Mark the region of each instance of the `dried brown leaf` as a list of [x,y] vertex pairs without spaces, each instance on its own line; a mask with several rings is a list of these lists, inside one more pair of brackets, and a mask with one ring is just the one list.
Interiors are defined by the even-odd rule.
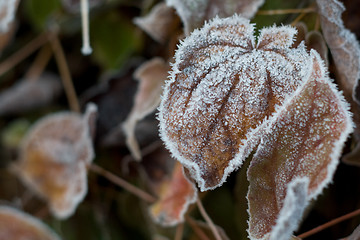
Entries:
[[321,16],[321,25],[323,34],[332,54],[338,73],[338,80],[340,81],[340,85],[348,96],[352,96],[354,100],[359,103],[359,99],[356,99],[355,94],[355,89],[358,84],[360,76],[360,46],[355,35],[346,29],[341,18],[341,15],[345,8],[343,4],[337,0],[317,0],[318,9]]
[[34,217],[27,214],[16,209],[5,206],[0,206],[0,239],[3,240],[60,240],[60,237],[42,222]]
[[171,178],[162,182],[159,192],[159,200],[153,204],[150,208],[150,214],[155,221],[160,224],[164,226],[173,226],[178,224],[184,221],[184,216],[190,204],[195,202],[197,197],[197,190],[193,183],[188,180],[184,175],[182,166],[178,161],[174,167]]
[[163,43],[170,38],[173,32],[179,27],[180,23],[179,18],[175,15],[174,9],[161,2],[154,6],[150,13],[143,17],[138,17],[134,19],[134,23],[137,25],[154,39],[159,42]]
[[0,116],[23,113],[23,112],[39,108],[48,104],[57,97],[58,97],[62,89],[61,83],[57,76],[50,74],[44,74],[38,78],[40,79],[24,79],[19,82],[13,86],[7,89],[0,93]]
[[304,210],[309,201],[317,196],[331,180],[337,165],[343,145],[348,135],[352,130],[352,123],[344,99],[329,80],[318,52],[312,51],[313,65],[312,73],[302,86],[296,91],[291,99],[282,107],[271,121],[250,164],[248,171],[248,177],[250,184],[248,196],[250,217],[249,224],[249,232],[252,239],[287,239],[296,228]]
[[175,8],[182,21],[183,21],[185,34],[188,35],[195,29],[200,27],[207,21],[215,17],[227,17],[231,16],[236,13],[241,15],[246,18],[250,18],[254,16],[259,7],[264,3],[264,0],[225,0],[221,1],[217,0],[201,0],[197,1],[185,0],[166,0],[167,4]]
[[290,48],[296,30],[287,26],[266,28],[261,31],[257,44],[253,35],[254,28],[247,19],[236,16],[224,19],[217,18],[204,26],[201,30],[195,30],[180,46],[175,56],[175,61],[170,79],[166,84],[159,114],[161,135],[167,146],[178,160],[188,169],[202,191],[215,188],[222,184],[230,173],[240,167],[243,161],[258,143],[265,122],[275,111],[276,107],[295,91],[309,71],[309,56],[303,44],[296,48]]
[[122,125],[124,131],[127,137],[126,142],[133,156],[137,160],[141,160],[141,154],[139,146],[136,140],[135,133],[135,128],[138,121],[139,121],[152,112],[157,108],[160,102],[160,98],[162,90],[162,87],[167,77],[168,73],[168,65],[160,58],[154,58],[146,62],[139,67],[134,73],[134,77],[140,81],[135,97],[135,102],[133,107],[130,113],[125,121]]
[[94,116],[97,110],[95,105],[89,104],[84,116],[76,113],[65,112],[55,114],[45,117],[37,122],[30,130],[22,143],[19,162],[13,168],[23,182],[27,186],[40,196],[48,200],[52,213],[59,218],[66,218],[73,214],[78,204],[82,201],[86,194],[87,190],[87,165],[90,164],[94,157],[91,135],[91,130],[94,126]]

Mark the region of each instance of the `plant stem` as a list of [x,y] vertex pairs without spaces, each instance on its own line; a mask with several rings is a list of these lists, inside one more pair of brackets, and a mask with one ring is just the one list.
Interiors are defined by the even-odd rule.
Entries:
[[296,9],[286,9],[268,10],[259,10],[257,13],[257,15],[281,15],[297,13],[307,13],[314,12],[317,10],[313,7],[308,7],[310,8]]
[[186,221],[188,222],[195,233],[201,240],[211,240],[208,237],[201,229],[194,220],[190,217],[186,216]]
[[184,227],[184,223],[179,223],[176,228],[176,230],[174,240],[182,240],[183,236]]
[[2,75],[11,69],[26,58],[43,45],[49,40],[49,34],[47,33],[42,33],[19,50],[9,57],[4,61],[0,64],[0,75]]
[[339,223],[346,220],[356,216],[359,215],[360,215],[360,209],[358,209],[354,211],[337,218],[330,221],[315,228],[311,230],[301,234],[296,237],[302,238],[305,238],[317,233],[323,230]]
[[113,183],[125,189],[131,193],[135,195],[141,199],[149,203],[154,203],[156,200],[156,198],[139,188],[129,183],[123,179],[112,173],[93,163],[89,167],[90,170],[104,177]]
[[221,240],[220,234],[219,233],[215,225],[209,216],[206,212],[202,204],[200,199],[198,197],[197,200],[197,205],[200,212],[203,217],[213,233],[216,240]]
[[82,25],[82,29],[83,45],[81,51],[83,55],[88,55],[92,53],[92,48],[90,47],[89,32],[89,9],[88,0],[81,0],[81,9]]
[[45,68],[49,61],[52,55],[52,52],[49,46],[50,45],[44,45],[36,57],[33,63],[30,67],[26,74],[25,73],[25,78],[31,80],[35,80],[43,73]]
[[74,87],[70,72],[65,56],[64,51],[59,40],[57,36],[54,36],[50,42],[52,47],[59,70],[64,87],[67,98],[68,99],[71,110],[76,112],[80,112],[80,107]]

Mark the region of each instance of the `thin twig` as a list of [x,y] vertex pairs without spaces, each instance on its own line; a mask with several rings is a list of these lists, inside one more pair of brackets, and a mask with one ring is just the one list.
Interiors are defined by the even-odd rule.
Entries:
[[215,225],[209,216],[206,212],[202,204],[200,199],[198,197],[197,199],[197,205],[200,212],[203,217],[213,233],[216,240],[220,240],[222,239]]
[[2,75],[11,69],[30,55],[35,51],[46,43],[49,39],[49,34],[47,33],[42,33],[19,50],[9,57],[4,61],[0,64],[0,75]]
[[92,48],[90,47],[89,32],[89,9],[88,0],[81,0],[81,9],[82,25],[82,29],[83,45],[81,50],[82,54],[87,55],[91,54],[92,52]]
[[181,223],[177,225],[175,235],[174,240],[182,240],[183,236],[184,227],[184,223]]
[[89,167],[90,170],[104,177],[113,183],[125,189],[131,193],[137,196],[143,200],[149,203],[152,203],[156,201],[156,198],[139,188],[129,183],[123,179],[112,173],[95,164],[91,164]]
[[192,217],[186,216],[185,218],[186,220],[189,224],[197,236],[202,240],[210,240],[209,238],[201,229],[197,224],[196,221],[191,218]]
[[68,99],[71,110],[76,112],[80,112],[80,107],[74,87],[70,72],[65,56],[64,51],[59,40],[57,36],[54,36],[52,40],[50,41],[55,57],[59,70],[64,87],[67,98]]
[[294,26],[306,15],[306,14],[307,13],[301,13],[300,15],[296,17],[294,21],[289,25]]
[[358,215],[360,215],[360,209],[358,209],[354,211],[337,218],[330,221],[315,228],[311,230],[296,236],[303,239],[319,232],[325,229],[337,224],[341,222],[349,219]]
[[35,80],[43,73],[45,68],[49,61],[52,55],[52,53],[51,49],[49,45],[44,45],[36,57],[33,63],[28,70],[25,75],[25,78],[31,80]]
[[314,12],[317,10],[313,7],[308,7],[310,8],[296,9],[286,9],[268,10],[259,10],[257,13],[257,15],[281,15],[297,13],[307,13]]

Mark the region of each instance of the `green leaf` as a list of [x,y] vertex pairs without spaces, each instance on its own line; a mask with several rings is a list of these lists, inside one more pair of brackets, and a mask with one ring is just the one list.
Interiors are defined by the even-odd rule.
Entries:
[[25,0],[26,7],[25,5],[25,10],[31,22],[35,28],[42,30],[46,25],[48,21],[53,14],[60,9],[61,5],[60,1],[58,0],[49,0],[45,1],[33,0],[27,0],[26,2]]

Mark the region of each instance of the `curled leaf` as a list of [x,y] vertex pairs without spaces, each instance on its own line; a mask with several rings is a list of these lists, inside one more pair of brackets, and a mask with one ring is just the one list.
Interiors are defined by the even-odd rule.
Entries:
[[237,1],[231,0],[218,1],[214,0],[201,0],[197,1],[185,0],[166,0],[167,4],[174,7],[183,22],[185,30],[184,30],[187,35],[195,29],[201,27],[205,21],[209,20],[217,16],[220,17],[227,17],[231,16],[236,13],[241,15],[246,18],[250,18],[254,16],[259,7],[264,3],[264,0],[241,0]]
[[140,161],[141,157],[141,153],[137,142],[135,136],[135,128],[138,121],[139,121],[152,112],[156,109],[160,102],[160,98],[163,84],[167,77],[168,67],[166,63],[160,58],[155,58],[141,65],[134,73],[134,77],[140,81],[135,97],[135,102],[133,107],[129,115],[125,121],[122,126],[127,138],[126,143],[135,159]]
[[134,23],[137,25],[154,39],[160,43],[164,43],[170,37],[173,32],[179,25],[179,20],[176,16],[174,10],[168,6],[164,3],[160,3],[153,7],[153,8],[149,14],[143,17],[138,17],[134,19]]
[[[248,196],[250,217],[249,224],[249,232],[252,239],[288,239],[297,226],[305,207],[311,199],[315,198],[331,180],[337,166],[343,145],[347,137],[351,133],[353,126],[345,99],[334,86],[328,78],[322,60],[317,52],[311,50],[311,56],[313,60],[312,73],[287,102],[278,110],[276,115],[271,120],[262,138],[248,170],[248,179],[250,183]],[[286,237],[278,238],[280,231],[288,235]],[[306,185],[305,200],[303,195]],[[294,208],[289,208],[289,204]]]
[[24,79],[15,85],[8,89],[0,93],[0,116],[20,113],[38,108],[48,104],[57,97],[58,97],[62,89],[61,83],[57,77],[53,75],[49,74],[44,74],[38,79]]
[[161,136],[166,145],[174,155],[190,172],[202,191],[215,188],[223,184],[230,173],[240,167],[244,160],[258,143],[266,121],[285,100],[294,92],[309,73],[310,58],[302,43],[296,48],[290,48],[296,30],[288,26],[266,28],[262,30],[257,44],[253,35],[254,26],[246,19],[236,15],[230,18],[221,19],[217,18],[206,24],[202,29],[194,31],[179,47],[176,53],[170,80],[166,84],[159,111],[160,129]]
[[73,214],[78,204],[82,201],[86,194],[87,190],[87,165],[90,164],[94,157],[91,136],[91,130],[94,125],[94,116],[97,110],[95,105],[89,104],[84,116],[76,113],[71,113],[67,112],[54,114],[46,117],[38,121],[30,130],[22,143],[19,162],[14,166],[15,171],[26,185],[42,197],[48,200],[52,213],[59,218],[66,218]]
[[197,190],[193,183],[188,180],[184,175],[182,166],[178,161],[174,167],[171,178],[169,180],[165,180],[161,185],[159,193],[159,200],[153,204],[150,208],[150,214],[155,221],[164,226],[173,226],[180,223],[184,221],[184,216],[190,204],[195,202],[197,197]]
[[3,240],[60,240],[60,237],[43,223],[37,219],[32,216],[18,210],[5,206],[0,206],[0,239]]
[[359,99],[356,98],[355,93],[355,89],[360,78],[360,46],[354,34],[347,29],[345,27],[341,18],[341,15],[345,8],[343,4],[337,0],[317,0],[318,9],[321,16],[321,25],[323,34],[333,56],[341,86],[347,94],[353,97],[353,99],[359,103]]

